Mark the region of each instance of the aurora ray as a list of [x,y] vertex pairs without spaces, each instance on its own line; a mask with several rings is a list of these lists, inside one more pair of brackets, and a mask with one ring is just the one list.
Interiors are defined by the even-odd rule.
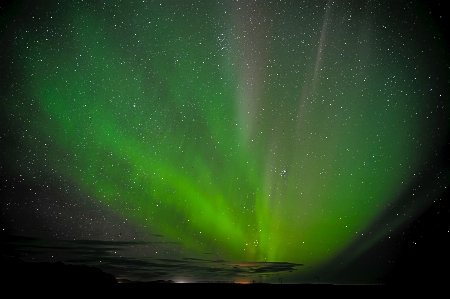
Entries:
[[[29,184],[61,194],[66,183],[99,205],[99,213],[113,212],[148,234],[163,234],[168,242],[179,242],[185,256],[198,256],[209,251],[222,259],[237,262],[282,262],[303,264],[316,269],[325,266],[357,243],[361,249],[351,260],[424,211],[448,186],[448,168],[442,161],[443,147],[448,134],[448,70],[443,67],[449,60],[439,33],[418,2],[408,8],[419,20],[402,13],[402,20],[387,17],[400,11],[399,6],[392,4],[387,8],[372,2],[345,4],[328,1],[325,5],[259,2],[227,3],[165,1],[161,3],[108,1],[104,3],[86,3],[72,1],[16,8],[2,15],[3,39],[6,43],[2,95],[2,165],[7,176],[24,179]],[[19,233],[14,223],[6,221],[10,233]],[[434,30],[432,37],[423,29],[425,25]],[[64,231],[66,238],[72,238],[70,231]]]

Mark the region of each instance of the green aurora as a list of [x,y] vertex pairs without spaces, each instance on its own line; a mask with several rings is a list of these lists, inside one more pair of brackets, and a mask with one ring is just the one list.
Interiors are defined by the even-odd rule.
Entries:
[[[11,74],[2,93],[2,163],[6,169],[36,185],[57,189],[67,182],[107,210],[113,211],[150,234],[163,234],[168,241],[181,243],[184,254],[192,257],[210,251],[226,261],[290,262],[312,267],[324,266],[357,242],[361,242],[354,258],[415,217],[431,203],[426,198],[440,196],[448,182],[448,169],[440,169],[438,157],[448,132],[449,105],[442,99],[448,99],[448,55],[436,29],[419,4],[413,5],[399,20],[393,16],[402,11],[398,5],[364,2],[345,4],[330,1],[325,5],[286,3],[189,1],[84,3],[67,1],[28,9],[34,17],[22,22],[3,19],[9,26],[2,33],[11,37],[7,52]],[[386,217],[404,196],[409,198],[399,214]]]

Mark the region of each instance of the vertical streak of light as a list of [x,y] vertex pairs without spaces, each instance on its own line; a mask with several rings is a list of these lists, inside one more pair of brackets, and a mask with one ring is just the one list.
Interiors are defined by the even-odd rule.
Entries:
[[327,26],[331,8],[331,2],[332,1],[328,0],[325,10],[325,14],[321,30],[321,36],[320,34],[319,44],[316,57],[312,79],[309,85],[305,80],[302,90],[299,101],[298,118],[297,125],[297,129],[300,129],[302,122],[304,114],[307,110],[306,107],[314,94],[316,89],[318,79],[318,75],[320,68],[322,64],[322,60],[326,35]]
[[331,0],[329,0],[326,6],[326,10],[322,27],[321,32],[317,53],[315,65],[313,78],[312,81],[312,92],[314,92],[316,87],[317,80],[318,74],[320,67],[322,64],[322,54],[326,36],[326,32],[328,21],[331,6],[329,5],[330,1]]

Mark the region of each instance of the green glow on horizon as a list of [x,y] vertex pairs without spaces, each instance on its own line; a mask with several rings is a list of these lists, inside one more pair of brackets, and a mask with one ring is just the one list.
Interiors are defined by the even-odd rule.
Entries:
[[[25,148],[35,150],[36,156],[16,168],[23,172],[31,169],[51,177],[61,176],[75,184],[106,208],[116,211],[137,225],[147,226],[149,233],[160,233],[173,241],[179,241],[193,253],[216,251],[226,259],[242,261],[282,261],[317,266],[331,259],[357,239],[409,185],[432,152],[432,145],[442,142],[426,133],[438,124],[427,118],[434,109],[432,95],[423,95],[430,69],[420,54],[420,47],[409,41],[407,54],[389,54],[379,32],[362,28],[360,34],[373,34],[372,43],[347,50],[349,61],[341,58],[341,48],[328,46],[344,39],[353,44],[355,36],[344,32],[342,37],[327,35],[323,59],[317,83],[312,81],[322,20],[292,20],[302,25],[314,23],[319,36],[299,36],[304,43],[304,53],[287,52],[288,44],[266,42],[265,54],[257,57],[236,54],[248,51],[237,38],[239,30],[245,28],[233,6],[225,17],[216,6],[200,7],[200,17],[180,4],[183,17],[171,17],[179,10],[137,7],[143,14],[122,25],[132,8],[123,7],[119,19],[113,19],[114,12],[102,13],[79,4],[65,11],[60,36],[39,32],[31,35],[20,29],[23,38],[16,46],[22,67],[29,108],[10,104],[8,108],[16,115],[25,115],[30,121],[25,129],[37,138],[24,140]],[[271,14],[270,33],[281,31],[281,20]],[[336,24],[340,11],[331,11],[330,24]],[[407,68],[413,59],[421,68],[415,72]],[[215,15],[215,24],[210,19],[203,14],[208,11]],[[248,68],[241,62],[253,60],[256,64]],[[27,160],[26,152],[14,154],[20,159]],[[286,71],[294,63],[295,71]],[[387,65],[377,65],[381,58]],[[354,17],[369,17],[362,13]]]

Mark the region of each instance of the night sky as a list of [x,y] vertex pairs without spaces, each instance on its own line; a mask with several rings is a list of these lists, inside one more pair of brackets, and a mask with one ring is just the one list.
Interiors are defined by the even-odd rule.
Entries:
[[1,8],[0,209],[3,257],[19,257],[26,261],[55,261],[96,266],[122,280],[227,281],[302,282],[365,283],[397,279],[414,265],[418,274],[433,269],[431,265],[416,268],[427,256],[435,262],[444,261],[433,254],[449,255],[441,246],[449,240],[449,216],[450,160],[449,156],[450,76],[449,38],[443,29],[448,22],[444,7],[423,1],[16,1]]

